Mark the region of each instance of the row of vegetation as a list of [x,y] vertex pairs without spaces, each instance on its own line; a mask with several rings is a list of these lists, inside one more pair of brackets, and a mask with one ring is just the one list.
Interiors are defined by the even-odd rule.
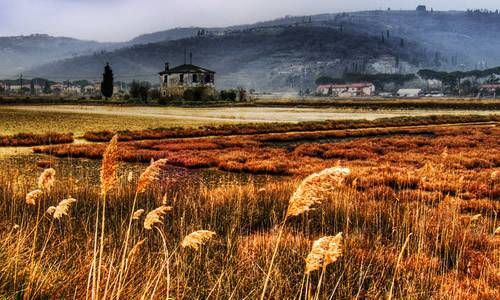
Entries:
[[[227,137],[211,137],[192,139],[179,139],[171,140],[165,139],[121,142],[118,159],[127,162],[139,162],[146,163],[150,161],[167,158],[170,165],[193,169],[200,168],[216,168],[220,170],[241,173],[287,175],[307,173],[315,169],[317,164],[323,165],[321,159],[362,160],[376,160],[383,159],[383,155],[394,150],[387,143],[393,139],[383,139],[391,137],[396,140],[398,152],[414,148],[421,149],[429,144],[433,138],[438,137],[436,141],[451,143],[458,143],[459,139],[455,138],[453,133],[462,134],[464,129],[452,129],[451,127],[435,128],[425,126],[421,128],[373,128],[357,130],[297,132],[250,135]],[[34,148],[35,153],[47,154],[63,158],[67,157],[80,158],[100,159],[104,152],[105,144],[84,144],[82,145],[59,145]],[[331,145],[328,154],[311,155],[303,153],[303,143],[317,145],[319,140],[323,143],[337,142]],[[498,166],[498,159],[493,158],[488,163],[490,167]],[[418,145],[409,144],[401,141],[410,140]],[[353,142],[344,144],[343,141],[354,140]],[[408,139],[414,135],[414,140]],[[499,130],[493,129],[494,134]]]
[[6,136],[0,136],[0,146],[31,146],[44,145],[57,144],[72,143],[74,139],[73,138],[73,134],[69,133],[49,133],[43,134],[23,133],[18,134]]
[[[166,154],[140,174],[128,165],[122,166],[115,160],[123,155],[116,139],[102,148],[105,153],[100,175],[96,168],[80,168],[77,160],[69,165],[60,160],[39,176],[12,177],[13,170],[35,174],[33,167],[18,160],[3,164],[0,173],[0,297],[29,299],[85,297],[90,298],[107,298],[244,299],[326,299],[330,298],[449,299],[494,299],[498,297],[500,230],[498,220],[500,193],[498,128],[470,127],[436,131],[434,136],[396,136],[329,143],[302,144],[288,149],[272,149],[247,145],[242,149],[227,153],[223,160],[227,165],[250,164],[257,152],[270,167],[278,163],[295,164],[307,178],[268,178],[241,180],[231,175],[202,177],[198,174],[167,166],[168,162],[187,152],[174,150],[175,143],[169,144]],[[143,141],[148,148],[157,147],[156,141]],[[200,152],[192,152],[192,158],[200,158]],[[342,167],[334,167],[340,158]]]
[[241,135],[272,133],[279,133],[299,131],[313,131],[336,130],[368,128],[379,127],[393,127],[423,125],[451,124],[458,123],[485,122],[496,122],[500,121],[500,117],[496,115],[487,116],[461,115],[463,116],[451,115],[444,115],[440,116],[429,116],[407,117],[383,118],[370,121],[366,120],[343,120],[291,123],[239,124],[228,124],[216,126],[203,126],[196,128],[187,128],[183,127],[169,128],[161,128],[136,131],[125,131],[115,132],[111,131],[87,132],[84,134],[84,138],[89,141],[98,142],[104,142],[110,140],[112,136],[118,133],[118,137],[120,141],[125,141],[151,139],[180,138],[193,137],[216,136]]

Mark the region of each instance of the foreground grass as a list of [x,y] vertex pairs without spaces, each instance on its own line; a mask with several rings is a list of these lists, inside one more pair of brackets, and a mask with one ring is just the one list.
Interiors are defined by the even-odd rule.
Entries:
[[[220,158],[220,162],[245,165],[257,159],[270,166],[282,162],[292,163],[298,177],[238,177],[229,173],[220,177],[206,176],[157,161],[153,173],[151,167],[139,177],[140,172],[124,164],[118,170],[117,183],[103,195],[96,168],[54,165],[57,175],[53,188],[49,189],[41,182],[42,195],[31,205],[26,203],[26,194],[37,187],[37,166],[21,165],[16,161],[3,165],[0,174],[0,231],[0,297],[51,298],[111,298],[254,299],[262,296],[272,299],[310,298],[327,299],[331,298],[494,299],[499,297],[500,243],[498,216],[500,194],[498,128],[442,128],[431,135],[366,138],[350,141],[297,144],[278,150],[245,145],[235,152]],[[305,275],[307,257],[315,240],[325,236],[334,236],[342,232],[342,253],[334,263]],[[352,173],[339,181],[320,175],[292,197],[304,176],[338,164],[349,167]],[[186,236],[201,229],[215,232],[216,236],[203,242],[199,249],[179,246]],[[188,150],[168,144],[165,157],[171,159],[189,150],[193,157],[214,146],[187,145]],[[68,197],[77,199],[59,218],[44,212]],[[316,202],[316,210],[304,209],[297,214],[291,213],[289,199],[298,199],[306,206]],[[149,230],[144,227],[151,211],[162,217]],[[141,216],[130,218],[139,209],[145,210]],[[108,152],[107,158],[120,158],[119,151],[110,156]],[[113,171],[104,162],[104,170]],[[30,175],[12,176],[13,172]],[[164,208],[160,215],[157,208]],[[263,295],[266,278],[268,283]]]

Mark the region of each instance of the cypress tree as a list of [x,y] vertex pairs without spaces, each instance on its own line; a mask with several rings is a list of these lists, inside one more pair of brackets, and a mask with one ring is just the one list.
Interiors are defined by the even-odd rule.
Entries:
[[111,98],[113,94],[113,73],[110,66],[109,67],[109,63],[107,63],[104,69],[103,77],[103,81],[101,83],[101,91],[102,95],[106,98]]

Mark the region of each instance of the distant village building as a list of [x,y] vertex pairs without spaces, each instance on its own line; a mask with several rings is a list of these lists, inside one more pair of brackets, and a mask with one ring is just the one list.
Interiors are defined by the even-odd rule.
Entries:
[[497,84],[484,84],[480,86],[481,90],[490,92],[494,92],[498,90],[500,90],[500,83],[495,83]]
[[316,92],[318,95],[338,97],[345,97],[368,96],[372,96],[375,92],[375,86],[371,83],[354,83],[350,84],[327,84],[318,86]]
[[402,97],[418,97],[422,95],[422,89],[401,89],[397,91],[397,96]]
[[215,92],[215,72],[205,68],[197,66],[192,64],[192,55],[190,64],[184,64],[170,69],[169,63],[165,63],[165,70],[159,73],[160,79],[160,91],[163,97],[182,96],[187,89],[201,87],[207,87]]
[[496,98],[500,93],[500,83],[494,83],[490,84],[484,84],[480,86],[480,89],[481,93],[485,93],[493,95]]

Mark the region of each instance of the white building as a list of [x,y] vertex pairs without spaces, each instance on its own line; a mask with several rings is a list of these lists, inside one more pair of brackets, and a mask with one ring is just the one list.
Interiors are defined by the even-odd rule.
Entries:
[[418,97],[422,95],[422,90],[420,89],[401,89],[397,91],[397,96],[402,97]]
[[339,97],[344,97],[367,96],[372,96],[375,92],[375,86],[371,83],[354,83],[350,84],[334,84],[318,85],[316,92],[319,95]]

